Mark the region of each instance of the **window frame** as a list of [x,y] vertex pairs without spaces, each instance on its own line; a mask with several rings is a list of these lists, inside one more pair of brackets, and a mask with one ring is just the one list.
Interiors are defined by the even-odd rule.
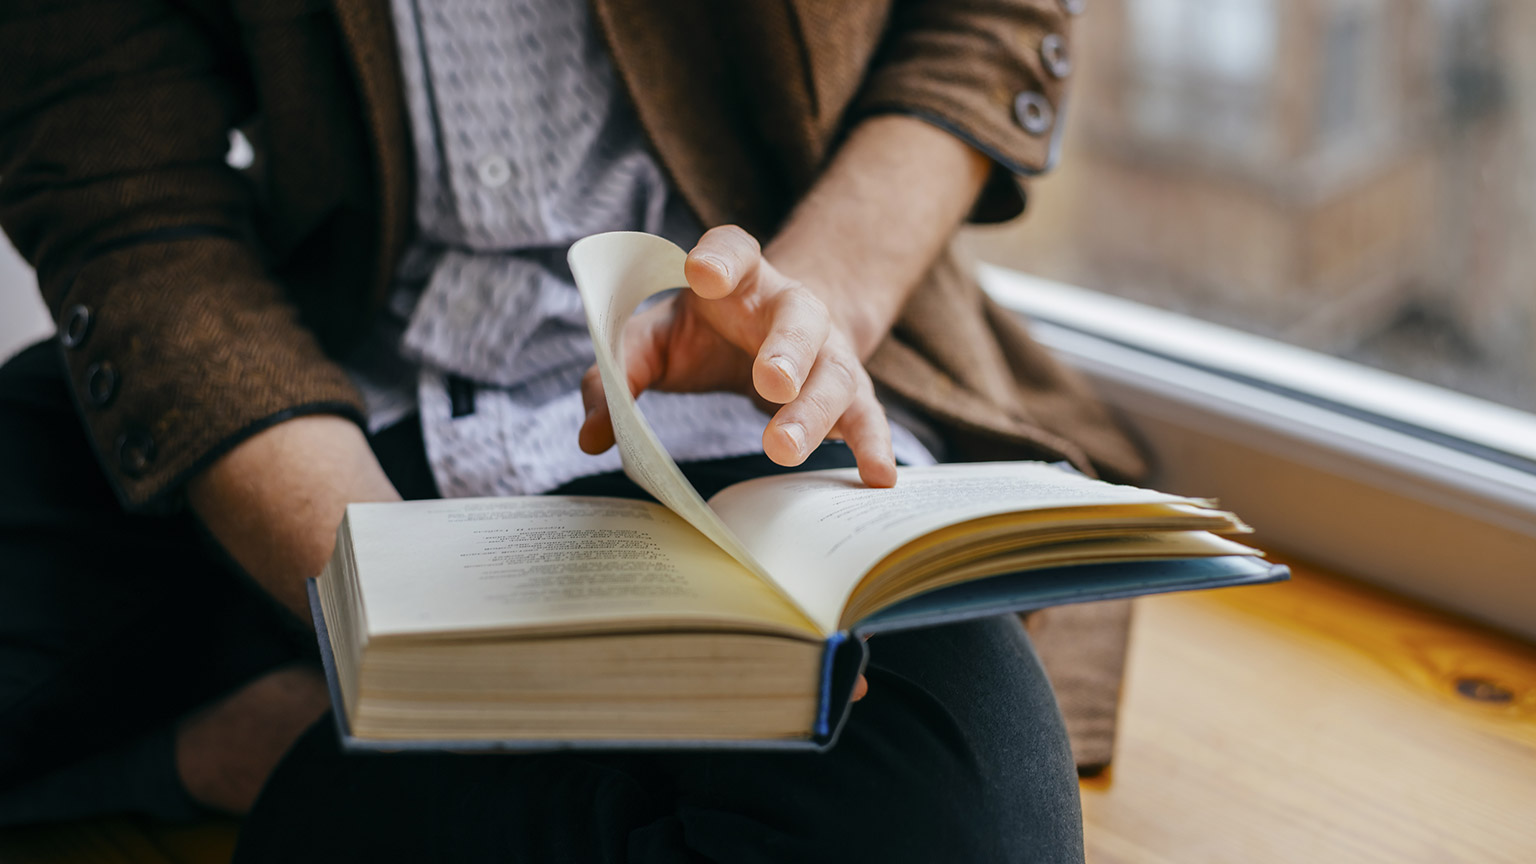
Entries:
[[1150,484],[1184,494],[1217,498],[1256,526],[1260,544],[1465,614],[1528,638],[1536,638],[1536,415],[1209,322],[991,265],[979,264],[977,276],[983,288],[1003,306],[1028,318],[1037,339],[1085,375],[1147,444],[1155,462]]

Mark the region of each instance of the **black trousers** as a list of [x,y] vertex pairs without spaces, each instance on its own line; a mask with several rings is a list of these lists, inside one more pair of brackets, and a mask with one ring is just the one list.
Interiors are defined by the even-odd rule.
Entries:
[[[471,756],[444,754],[342,755],[328,716],[309,730],[280,763],[242,829],[237,861],[797,862],[1082,861],[1081,821],[1073,763],[1053,695],[1023,630],[1011,616],[875,638],[870,644],[869,695],[856,705],[838,746],[827,754],[558,754]],[[138,810],[174,818],[197,814],[175,777],[172,746],[177,719],[279,665],[314,661],[313,635],[253,587],[188,516],[148,517],[124,514],[101,477],[65,389],[56,346],[51,342],[26,350],[0,370],[0,824]],[[435,496],[416,425],[407,422],[372,440],[382,465],[407,497]],[[702,493],[779,468],[760,456],[689,464],[684,470]],[[559,492],[643,496],[620,474],[581,479]],[[829,444],[806,467],[852,464],[846,448]]]

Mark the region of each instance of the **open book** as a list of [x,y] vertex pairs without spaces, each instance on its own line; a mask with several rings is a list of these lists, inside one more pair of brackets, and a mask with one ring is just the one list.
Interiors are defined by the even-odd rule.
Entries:
[[1237,518],[1202,501],[1088,479],[1066,468],[1040,463],[975,463],[901,469],[895,489],[864,488],[854,469],[804,472],[743,481],[704,501],[684,477],[637,409],[620,364],[623,326],[645,297],[683,285],[684,251],[650,234],[621,233],[592,236],[573,245],[569,259],[585,305],[625,472],[660,503],[607,498],[542,496],[351,505],[343,521],[332,558],[310,592],[344,743],[351,748],[436,749],[674,746],[822,747],[830,744],[843,720],[870,634],[1064,603],[1283,579],[1286,570],[1258,559],[1256,551],[1219,535],[1248,531]]

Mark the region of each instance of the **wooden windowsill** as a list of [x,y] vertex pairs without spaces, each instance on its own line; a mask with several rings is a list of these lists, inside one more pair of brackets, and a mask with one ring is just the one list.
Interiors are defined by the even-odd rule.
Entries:
[[1148,598],[1137,603],[1114,765],[1106,776],[1082,783],[1089,861],[1098,864],[1234,862],[1394,862],[1530,862],[1536,857],[1536,646],[1368,587],[1289,562],[1296,576],[1288,584]]

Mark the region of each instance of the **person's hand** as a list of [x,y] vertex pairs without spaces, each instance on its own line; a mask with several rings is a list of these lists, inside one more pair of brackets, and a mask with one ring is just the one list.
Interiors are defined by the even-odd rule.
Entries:
[[[635,395],[649,388],[675,392],[732,391],[752,396],[769,407],[778,406],[762,437],[764,453],[779,465],[798,466],[825,437],[843,438],[854,454],[862,480],[871,487],[892,487],[897,475],[886,417],[850,338],[846,322],[839,321],[818,296],[801,283],[780,273],[763,257],[757,240],[737,226],[723,226],[709,230],[687,257],[685,275],[689,289],[636,315],[627,324],[624,342],[628,384]],[[584,452],[599,454],[615,444],[612,424],[595,366],[583,378],[582,393],[587,415],[578,440]]]

